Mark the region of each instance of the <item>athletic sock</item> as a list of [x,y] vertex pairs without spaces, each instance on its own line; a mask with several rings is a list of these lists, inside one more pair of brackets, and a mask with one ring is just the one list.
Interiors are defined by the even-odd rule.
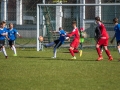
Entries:
[[2,51],[5,56],[7,56],[7,54],[5,48],[2,48]]
[[108,57],[111,57],[110,51],[109,50],[105,50],[106,53]]
[[74,53],[78,53],[80,51],[78,50],[73,50]]
[[102,54],[100,48],[96,48],[97,52],[100,58],[101,56],[102,58]]
[[15,46],[12,46],[14,53],[14,54],[18,54],[16,52],[16,50]]
[[74,53],[72,49],[69,49],[70,52],[73,57],[74,57]]
[[54,48],[54,52],[52,53],[54,53],[54,57],[56,57],[57,50],[58,49]]
[[118,51],[120,55],[120,48],[118,48]]

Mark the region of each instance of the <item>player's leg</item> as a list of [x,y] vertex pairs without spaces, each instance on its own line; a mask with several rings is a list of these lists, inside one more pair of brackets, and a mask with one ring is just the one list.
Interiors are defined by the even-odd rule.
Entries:
[[9,44],[12,48],[12,49],[14,52],[14,56],[18,56],[17,55],[16,49],[14,44],[14,40],[9,43]]
[[6,57],[8,57],[4,46],[2,46],[2,51],[6,59],[8,58]]
[[97,60],[99,61],[103,59],[101,49],[100,47],[103,45],[104,45],[105,41],[103,39],[99,39],[97,42],[96,47],[97,52],[99,57],[98,58]]
[[78,53],[80,51],[76,48],[74,48],[73,52],[76,53]]
[[97,52],[99,57],[98,58],[97,60],[99,61],[103,59],[100,47],[102,45],[97,44],[96,47]]
[[57,44],[54,46],[53,53],[54,54],[53,58],[56,58],[57,51],[57,47],[58,49],[62,44],[60,40],[57,40],[55,43]]
[[4,45],[5,45],[5,41],[3,39],[1,42],[0,40],[1,48],[1,49],[6,59],[7,59],[8,56],[7,55]]
[[120,54],[120,40],[118,41],[117,42],[118,53]]
[[8,41],[9,43],[9,47],[10,45],[11,50],[13,50],[12,45],[12,41]]
[[72,58],[70,59],[76,59],[75,55],[73,49],[74,51],[74,47],[70,46],[69,50],[71,55],[72,55]]
[[73,57],[70,59],[76,59],[74,52],[74,49],[78,48],[79,44],[79,41],[75,40],[70,44],[70,46],[69,50],[71,54]]
[[81,58],[82,55],[83,43],[80,43],[80,52],[79,50],[80,54],[79,54]]
[[55,43],[55,41],[44,45],[44,47],[50,47],[54,45]]
[[103,45],[100,46],[101,54],[103,51]]
[[104,46],[105,51],[107,55],[108,56],[110,61],[113,60],[112,55],[111,57],[110,51],[109,51],[107,46]]
[[110,50],[109,52],[107,45],[108,47],[108,39],[104,39],[104,43],[103,46],[104,44],[104,49],[106,53],[109,58],[110,61],[113,60],[112,55],[111,57]]
[[57,47],[58,49],[61,45],[62,44],[60,40],[55,40],[54,43],[55,41],[55,45],[53,49],[53,54],[54,54],[53,58],[56,58],[57,51]]
[[80,50],[84,49],[83,48],[83,43],[81,41],[79,45],[80,45]]

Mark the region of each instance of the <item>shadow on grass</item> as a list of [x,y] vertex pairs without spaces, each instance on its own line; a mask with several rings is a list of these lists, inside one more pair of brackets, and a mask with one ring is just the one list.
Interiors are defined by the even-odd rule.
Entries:
[[120,62],[119,60],[115,59],[112,61],[107,60],[107,58],[105,58],[105,60],[98,61],[94,59],[84,59],[86,60],[80,59],[75,59],[77,60],[69,59],[58,58],[60,57],[57,58],[45,57],[38,56],[40,57],[36,56],[38,57],[30,56],[24,57],[20,56],[20,58],[31,58],[35,59],[38,58],[40,60],[49,60],[47,61],[51,60],[52,62],[52,60],[59,61],[65,61],[78,62],[78,61],[81,62],[107,62],[105,61],[112,62]]

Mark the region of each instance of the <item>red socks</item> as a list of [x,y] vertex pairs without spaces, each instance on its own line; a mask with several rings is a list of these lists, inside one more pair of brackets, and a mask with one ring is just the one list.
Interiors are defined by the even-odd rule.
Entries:
[[76,50],[73,50],[74,53],[78,53],[80,51]]
[[102,54],[100,48],[96,48],[97,52],[100,58],[101,56],[102,58]]
[[110,51],[109,50],[105,50],[106,53],[108,57],[111,57]]
[[74,53],[72,49],[69,49],[70,52],[73,57],[74,57]]
[[[100,58],[101,56],[102,58],[102,54],[100,48],[96,48],[97,52]],[[108,57],[111,57],[111,55],[109,50],[105,50],[106,53]]]

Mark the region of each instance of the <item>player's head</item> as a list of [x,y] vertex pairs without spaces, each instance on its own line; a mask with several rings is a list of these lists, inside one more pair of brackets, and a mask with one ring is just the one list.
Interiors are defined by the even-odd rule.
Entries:
[[118,18],[114,18],[113,21],[114,25],[116,23],[118,23]]
[[6,22],[4,21],[2,21],[3,25],[4,28],[6,26]]
[[98,16],[96,17],[95,18],[95,22],[97,23],[101,22],[100,17]]
[[4,26],[3,22],[0,22],[0,27],[3,28],[4,28]]
[[9,23],[9,28],[12,29],[13,27],[13,23]]
[[77,22],[75,21],[74,22],[73,20],[72,25],[74,28],[77,24]]
[[59,26],[59,30],[62,30],[64,28],[60,27]]

